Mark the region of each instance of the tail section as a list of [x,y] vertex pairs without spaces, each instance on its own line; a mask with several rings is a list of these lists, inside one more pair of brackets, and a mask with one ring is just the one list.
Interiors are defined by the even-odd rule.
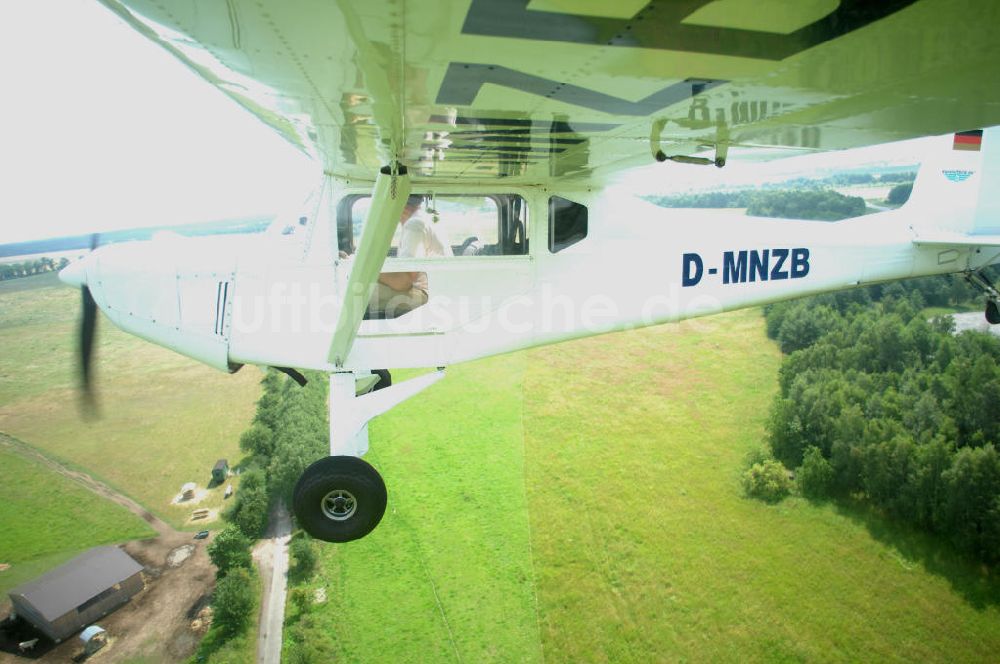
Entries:
[[933,274],[948,265],[947,271],[954,272],[962,268],[970,282],[984,292],[987,298],[986,317],[991,324],[1000,323],[1000,293],[981,272],[982,268],[1000,261],[1000,175],[1000,126],[982,131],[971,131],[940,137],[936,154],[922,163],[910,199],[904,207],[909,214],[907,219],[915,232],[914,245],[929,247],[931,261],[924,270],[917,268],[917,273]]
[[937,137],[931,152],[921,165],[909,200],[903,208],[911,214],[910,223],[920,238],[1000,235],[1000,126],[984,130],[968,131]]

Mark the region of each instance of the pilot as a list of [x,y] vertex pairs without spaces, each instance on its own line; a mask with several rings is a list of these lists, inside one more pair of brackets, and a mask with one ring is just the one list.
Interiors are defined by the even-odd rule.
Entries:
[[[408,258],[453,256],[452,249],[438,227],[421,210],[423,195],[410,195],[407,200],[400,218],[401,236],[397,258]],[[428,281],[426,272],[382,272],[379,277],[369,303],[369,311],[382,312],[386,318],[392,318],[408,312],[428,302]]]

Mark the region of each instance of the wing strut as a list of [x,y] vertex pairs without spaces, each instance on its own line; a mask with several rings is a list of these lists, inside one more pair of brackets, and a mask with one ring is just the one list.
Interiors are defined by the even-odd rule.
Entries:
[[371,207],[367,217],[347,285],[342,306],[328,356],[329,361],[337,367],[342,367],[352,346],[366,310],[370,296],[380,272],[411,187],[405,166],[397,164],[381,168],[373,189]]
[[685,153],[667,155],[661,147],[661,133],[667,122],[666,118],[653,122],[650,139],[650,148],[654,159],[658,162],[663,162],[668,160],[680,163],[696,165],[714,165],[722,169],[726,164],[729,141],[729,134],[725,124],[719,125],[716,130],[715,153],[714,159],[703,157],[692,156]]

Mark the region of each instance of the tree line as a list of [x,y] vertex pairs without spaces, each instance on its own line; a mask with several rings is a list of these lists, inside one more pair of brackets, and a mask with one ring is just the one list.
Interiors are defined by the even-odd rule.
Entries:
[[[266,520],[267,503],[280,498],[290,505],[292,492],[299,477],[306,467],[329,453],[328,411],[327,404],[328,382],[324,373],[306,372],[308,383],[303,387],[270,368],[262,381],[263,390],[253,422],[241,438],[240,447],[248,456],[247,465],[251,467],[254,486],[235,506],[231,517],[238,526],[251,532],[259,532]],[[290,543],[290,554],[293,562],[289,575],[290,588],[288,597],[292,610],[287,611],[286,646],[283,658],[291,662],[325,662],[334,660],[331,636],[317,629],[311,612],[315,596],[308,586],[319,562],[316,544],[303,532],[295,532]]]
[[47,257],[16,263],[0,263],[0,281],[25,277],[60,270],[69,264],[68,258],[62,258],[57,261]]
[[278,498],[290,504],[292,491],[298,478],[308,465],[328,454],[328,429],[326,405],[327,382],[323,373],[307,372],[308,383],[303,388],[274,369],[268,369],[261,382],[262,390],[251,425],[241,436],[239,444],[246,456],[240,465],[241,481],[233,503],[223,516],[248,539],[257,539],[262,533],[267,523],[270,506]]
[[[280,499],[291,505],[291,496],[296,482],[308,465],[329,454],[329,440],[327,403],[328,385],[327,376],[319,372],[305,372],[308,382],[303,388],[273,369],[269,369],[262,382],[263,390],[253,422],[240,439],[241,449],[249,455],[246,464],[250,469],[253,488],[240,497],[230,516],[237,526],[249,532],[259,532],[265,520],[267,502]],[[290,553],[293,564],[290,570],[285,645],[283,660],[295,663],[329,662],[335,659],[334,636],[321,626],[322,621],[312,614],[316,599],[311,583],[318,568],[320,551],[305,532],[294,532],[290,545]],[[241,484],[241,491],[245,491],[245,478]]]
[[660,206],[674,208],[745,208],[748,215],[755,216],[833,221],[866,214],[866,204],[861,197],[847,196],[829,188],[835,186],[895,184],[884,199],[887,204],[900,206],[909,198],[916,175],[915,170],[877,174],[864,172],[854,173],[838,173],[821,179],[797,178],[774,184],[765,184],[758,187],[660,196],[646,196],[647,200]]
[[832,221],[864,215],[867,209],[864,199],[856,196],[847,196],[831,190],[805,190],[803,191],[778,191],[756,192],[750,198],[746,213],[751,216]]
[[755,216],[800,219],[811,219],[832,221],[864,215],[866,211],[865,201],[860,197],[844,195],[829,189],[806,189],[802,190],[746,190],[703,192],[664,197],[650,197],[650,202],[666,207],[701,208],[746,208],[746,215]]
[[872,185],[914,182],[916,175],[916,171],[900,171],[879,174],[875,174],[867,172],[843,172],[834,174],[820,181],[826,182],[836,185]]
[[896,284],[772,305],[765,309],[768,333],[787,353],[779,373],[779,389],[768,422],[769,445],[775,459],[796,471],[797,484],[806,497],[861,500],[902,521],[950,540],[955,546],[989,565],[1000,562],[1000,395],[1000,339],[974,331],[954,335],[951,318],[925,319],[923,290],[944,292],[943,285],[909,287]]
[[289,505],[295,483],[308,465],[328,454],[327,385],[326,376],[316,372],[307,372],[308,383],[302,387],[275,370],[269,368],[262,381],[263,389],[252,424],[240,438],[240,449],[249,456],[244,460],[240,491],[228,517],[248,536],[257,537],[266,523],[268,507],[273,500],[282,499]]
[[[251,621],[256,603],[256,575],[252,566],[251,549],[254,542],[265,530],[271,505],[279,498],[290,504],[290,496],[296,480],[306,466],[327,453],[326,382],[322,374],[310,372],[308,385],[301,387],[269,368],[261,382],[262,390],[251,425],[240,437],[240,448],[247,455],[240,464],[240,484],[231,506],[222,516],[230,523],[214,537],[208,548],[209,556],[217,570],[217,582],[212,602],[213,612],[213,629],[205,638],[198,652],[208,656],[228,640],[245,632]],[[290,544],[292,581],[306,579],[313,573],[317,560],[315,545],[304,533],[297,533]]]

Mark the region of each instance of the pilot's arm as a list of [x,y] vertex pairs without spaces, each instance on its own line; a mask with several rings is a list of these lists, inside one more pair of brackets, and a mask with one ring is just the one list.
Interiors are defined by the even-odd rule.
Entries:
[[[422,219],[412,219],[402,227],[398,258],[413,258],[425,255],[423,243],[424,223]],[[378,281],[396,291],[405,292],[411,289],[415,280],[419,277],[420,273],[416,272],[382,272],[379,277]]]
[[411,289],[418,273],[414,272],[392,272],[390,273],[380,273],[378,280],[381,283],[396,291],[405,292]]

